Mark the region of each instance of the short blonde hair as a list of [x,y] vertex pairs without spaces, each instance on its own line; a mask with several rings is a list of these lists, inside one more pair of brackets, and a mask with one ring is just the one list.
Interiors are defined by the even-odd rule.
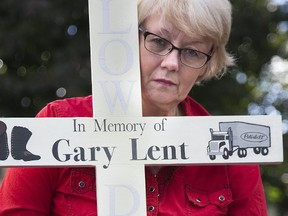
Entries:
[[232,6],[228,0],[138,0],[138,22],[140,26],[148,17],[156,13],[160,12],[161,18],[170,22],[181,31],[188,35],[193,32],[213,42],[213,55],[211,59],[207,64],[207,69],[204,74],[198,81],[208,80],[214,77],[218,77],[222,75],[226,72],[227,66],[233,65],[233,58],[226,50],[226,46],[229,39],[231,28],[231,22]]

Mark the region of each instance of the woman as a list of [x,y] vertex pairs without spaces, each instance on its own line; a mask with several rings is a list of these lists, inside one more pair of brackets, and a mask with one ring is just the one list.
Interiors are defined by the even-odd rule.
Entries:
[[[196,83],[222,74],[226,67],[234,62],[232,58],[226,51],[225,47],[229,37],[231,24],[231,7],[228,0],[142,0],[138,1],[139,20],[139,35],[143,116],[205,116],[210,114],[200,105],[187,95]],[[220,166],[146,167],[146,183],[147,211],[148,215],[163,215],[167,216],[184,215],[242,215],[253,215],[262,216],[267,215],[263,187],[258,166],[224,166]],[[0,193],[0,215],[86,215],[96,215],[97,210],[95,180],[95,170],[91,168],[72,168],[20,169],[8,169]],[[39,113],[37,117],[92,117],[92,111],[91,96],[81,98],[74,98],[52,102]]]

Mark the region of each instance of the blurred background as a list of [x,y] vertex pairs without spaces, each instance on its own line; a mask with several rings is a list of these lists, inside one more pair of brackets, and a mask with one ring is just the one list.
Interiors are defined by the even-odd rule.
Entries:
[[[32,117],[49,102],[58,99],[91,94],[88,4],[86,0],[0,0],[0,117]],[[282,164],[261,166],[262,173],[270,216],[288,216],[288,172],[287,159],[288,137],[288,0],[231,0],[233,7],[233,23],[230,42],[227,48],[237,58],[237,65],[229,69],[229,73],[220,80],[213,80],[195,87],[190,94],[210,111],[213,115],[282,115],[283,123],[284,155],[286,161]],[[0,181],[6,170],[0,167]]]

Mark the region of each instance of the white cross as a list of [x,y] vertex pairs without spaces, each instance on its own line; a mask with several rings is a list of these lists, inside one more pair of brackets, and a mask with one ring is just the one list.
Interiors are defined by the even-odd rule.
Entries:
[[[14,129],[21,128],[31,132],[31,136],[27,141],[27,147],[36,157],[32,160],[16,160],[7,153],[7,158],[0,160],[0,167],[35,166],[96,166],[97,178],[97,199],[99,216],[110,215],[133,215],[142,216],[146,215],[145,176],[144,165],[222,164],[235,163],[278,163],[283,161],[283,152],[280,116],[227,116],[205,117],[142,117],[139,60],[137,10],[137,1],[125,0],[89,0],[92,78],[93,88],[93,118],[10,118],[0,118],[0,141],[6,138],[1,137],[1,123],[3,128],[5,123],[7,138],[7,143],[17,144],[17,139],[24,135],[18,136]],[[220,149],[219,140],[225,143],[226,148]]]

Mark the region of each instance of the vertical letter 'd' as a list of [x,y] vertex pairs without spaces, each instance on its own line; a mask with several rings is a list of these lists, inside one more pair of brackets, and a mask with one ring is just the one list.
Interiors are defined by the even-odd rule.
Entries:
[[[139,195],[136,189],[128,185],[108,185],[110,198],[110,214],[108,215],[115,216],[127,216],[134,215],[137,211],[139,207],[140,203],[140,200]],[[119,201],[123,199],[125,199],[126,204],[127,202],[129,203],[129,200],[133,202],[131,203],[130,204],[131,208],[125,209],[128,211],[126,212],[122,212],[120,213],[119,210],[115,209],[117,208],[117,203],[122,203]],[[131,199],[127,199],[128,192],[131,196]],[[125,196],[120,195],[121,191]],[[118,211],[120,214],[117,214]],[[117,192],[118,192],[118,196],[117,196]],[[116,198],[117,197],[118,197],[118,199]]]

